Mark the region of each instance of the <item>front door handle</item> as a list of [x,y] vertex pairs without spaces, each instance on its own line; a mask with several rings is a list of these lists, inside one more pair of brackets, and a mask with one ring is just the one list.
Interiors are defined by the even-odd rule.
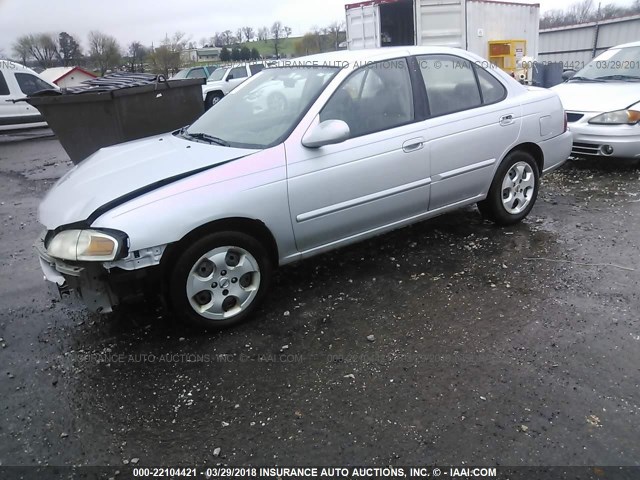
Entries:
[[417,138],[405,141],[402,146],[402,148],[405,153],[409,153],[422,149],[424,145],[424,139],[420,137],[421,138]]
[[507,114],[509,115],[504,115],[500,117],[499,122],[501,126],[505,126],[510,125],[514,123],[514,115],[512,114]]

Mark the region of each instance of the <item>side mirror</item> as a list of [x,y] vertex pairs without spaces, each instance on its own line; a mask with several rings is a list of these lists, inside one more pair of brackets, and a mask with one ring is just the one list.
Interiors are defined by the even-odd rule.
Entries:
[[567,81],[571,79],[577,72],[574,70],[567,70],[562,73],[562,77],[563,81]]
[[233,80],[233,75],[229,75],[228,77],[227,75],[226,81],[229,82],[232,78]]
[[343,120],[327,120],[314,126],[306,132],[302,140],[302,144],[308,148],[318,148],[327,145],[336,144],[346,141],[350,136],[350,128]]

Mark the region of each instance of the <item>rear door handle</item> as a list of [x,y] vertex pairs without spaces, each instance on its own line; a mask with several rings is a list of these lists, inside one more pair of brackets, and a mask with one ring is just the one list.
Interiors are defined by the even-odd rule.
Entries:
[[424,145],[424,139],[421,137],[405,141],[402,146],[402,148],[405,153],[409,153],[422,149]]
[[510,125],[514,123],[514,115],[512,114],[507,114],[509,115],[504,115],[500,117],[499,122],[501,126],[505,126]]

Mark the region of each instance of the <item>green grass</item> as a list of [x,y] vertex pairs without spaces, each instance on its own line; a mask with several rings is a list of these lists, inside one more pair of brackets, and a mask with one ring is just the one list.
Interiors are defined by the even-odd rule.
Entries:
[[[246,42],[240,45],[241,49],[244,45],[250,49],[256,48],[262,57],[266,56],[275,55],[274,42],[271,38],[270,40],[263,41]],[[279,45],[279,51],[280,55],[289,57],[295,54],[295,43],[300,37],[281,38]]]

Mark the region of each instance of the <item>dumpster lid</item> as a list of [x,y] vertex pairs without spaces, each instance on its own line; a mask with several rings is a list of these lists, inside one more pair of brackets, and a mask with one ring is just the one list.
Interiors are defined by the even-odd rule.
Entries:
[[86,94],[112,92],[124,89],[147,86],[161,86],[169,87],[173,85],[186,86],[192,84],[204,84],[204,79],[173,80],[168,82],[164,75],[141,73],[116,72],[100,77],[91,79],[84,81],[82,86],[72,87],[65,88],[59,91],[44,91],[36,92],[29,97],[34,97]]

